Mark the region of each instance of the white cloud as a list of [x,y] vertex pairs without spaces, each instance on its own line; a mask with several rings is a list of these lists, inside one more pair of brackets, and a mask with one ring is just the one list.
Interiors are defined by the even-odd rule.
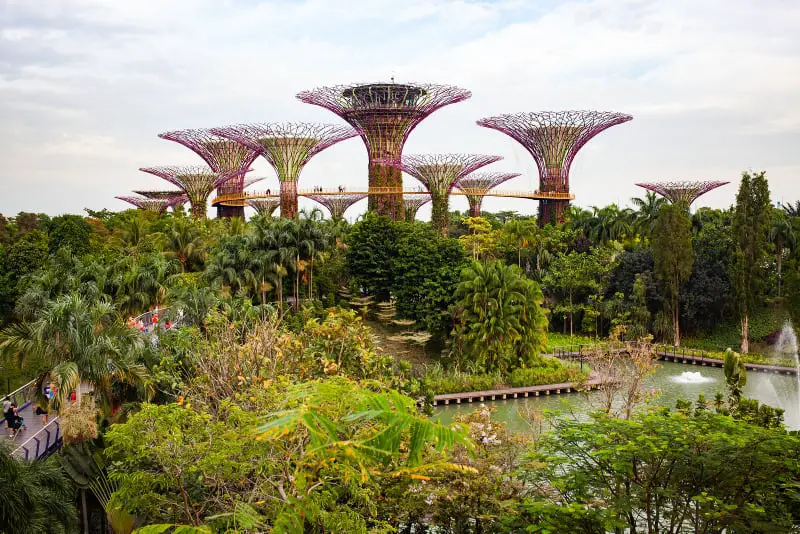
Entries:
[[[504,188],[537,187],[532,158],[509,137],[473,125],[476,118],[505,112],[579,108],[632,112],[635,120],[601,133],[580,152],[573,167],[572,188],[582,206],[621,200],[640,194],[635,181],[675,178],[736,180],[744,168],[767,169],[775,199],[800,197],[796,179],[800,161],[795,148],[800,140],[800,45],[795,37],[800,21],[800,3],[784,0],[567,0],[550,2],[442,0],[291,1],[227,0],[140,0],[132,3],[113,0],[6,0],[0,21],[0,130],[3,135],[0,210],[79,211],[83,206],[121,208],[112,197],[153,181],[135,169],[144,165],[193,162],[195,157],[181,146],[156,138],[158,131],[250,121],[289,120],[340,121],[333,113],[295,101],[295,92],[320,85],[389,78],[457,84],[473,90],[473,99],[436,112],[411,135],[406,152],[473,152],[502,154],[506,159],[494,167],[525,173]],[[360,140],[351,140],[322,152],[304,170],[303,184],[354,187],[366,182],[366,156]],[[535,202],[486,199],[485,207],[535,212]],[[701,200],[715,206],[729,206],[736,191],[732,184]],[[270,176],[274,187],[274,172],[262,161],[254,174]],[[29,197],[32,183],[38,187],[36,198]]]

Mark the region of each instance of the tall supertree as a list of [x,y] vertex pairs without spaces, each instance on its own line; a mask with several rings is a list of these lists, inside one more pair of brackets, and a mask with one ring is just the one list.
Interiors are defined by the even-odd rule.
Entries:
[[[159,134],[160,138],[174,141],[190,149],[199,155],[214,171],[231,176],[231,179],[219,185],[218,195],[242,193],[244,187],[245,173],[258,155],[257,151],[230,140],[217,136],[209,129],[187,129],[167,132]],[[244,205],[234,206],[217,205],[217,217],[244,217]]]
[[367,194],[354,193],[356,194],[311,195],[306,196],[323,205],[329,210],[332,220],[339,220],[343,219],[345,211],[355,203],[367,197]]
[[257,199],[247,199],[246,204],[256,210],[259,215],[264,215],[271,216],[280,203],[278,199],[270,198],[261,198]]
[[729,183],[725,181],[666,181],[668,182],[648,183],[637,183],[636,185],[659,194],[666,198],[673,203],[683,202],[688,207],[699,197],[708,192]]
[[461,190],[465,195],[468,201],[470,217],[480,217],[483,199],[487,192],[501,184],[520,175],[519,173],[489,172],[475,172],[461,178],[454,186]]
[[401,158],[404,145],[409,135],[420,122],[435,111],[447,105],[463,101],[472,96],[469,91],[452,86],[428,84],[397,84],[393,80],[389,83],[373,83],[323,87],[299,93],[296,97],[306,103],[321,106],[338,115],[358,130],[367,148],[369,160],[369,190],[374,193],[379,188],[390,188],[397,193],[369,195],[369,209],[397,220],[404,217],[402,189],[402,171],[383,162],[397,161]]
[[434,228],[439,230],[446,235],[448,222],[449,195],[458,180],[484,166],[502,159],[500,156],[471,154],[422,154],[403,156],[401,160],[384,162],[413,176],[422,182],[430,193],[432,201],[432,212],[431,221]]
[[403,197],[404,211],[404,215],[406,222],[413,222],[420,207],[431,201],[431,195],[407,195]]
[[163,167],[156,167],[140,168],[140,170],[160,177],[179,187],[186,194],[191,205],[192,218],[201,219],[206,217],[207,205],[208,198],[213,190],[231,177],[202,166],[165,166]]
[[298,209],[297,196],[297,181],[304,166],[314,155],[338,142],[358,135],[357,131],[349,127],[314,123],[268,123],[264,124],[236,125],[212,130],[215,134],[242,144],[266,158],[276,171],[280,184],[280,202],[281,216],[285,218],[296,218]]
[[477,121],[478,125],[498,130],[513,138],[525,147],[536,161],[539,170],[541,199],[539,205],[538,222],[542,226],[548,223],[562,222],[569,204],[569,173],[572,162],[578,151],[593,137],[607,128],[632,120],[632,116],[613,112],[581,111],[546,111],[526,113],[509,114],[481,119]]
[[141,196],[136,197],[132,196],[116,196],[115,198],[129,203],[144,211],[149,211],[161,214],[165,212],[172,204],[173,200],[172,198],[149,198]]

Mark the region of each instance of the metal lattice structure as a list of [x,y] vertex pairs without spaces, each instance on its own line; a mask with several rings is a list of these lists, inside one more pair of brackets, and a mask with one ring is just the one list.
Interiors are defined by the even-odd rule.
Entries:
[[259,215],[264,215],[271,216],[280,203],[278,199],[247,199],[246,204],[256,210]]
[[414,196],[403,196],[404,214],[406,222],[413,222],[420,207],[432,200],[430,195],[425,196],[419,195]]
[[324,206],[328,209],[333,220],[339,220],[343,219],[345,211],[354,204],[367,197],[367,194],[357,194],[338,195],[334,196],[316,195],[308,195],[308,197]]
[[[368,172],[370,189],[391,187],[402,190],[402,171],[382,162],[397,161],[401,158],[404,145],[409,135],[418,124],[432,113],[445,106],[466,100],[472,95],[470,91],[453,86],[429,84],[398,84],[393,81],[389,83],[368,83],[323,87],[299,93],[296,97],[303,102],[323,107],[336,114],[357,129],[368,151],[369,163]],[[369,209],[397,220],[404,216],[402,193],[391,195],[369,195]]]
[[162,167],[150,167],[142,168],[138,170],[160,177],[177,186],[186,194],[191,205],[192,218],[201,219],[206,217],[207,200],[212,191],[221,184],[230,178],[230,175],[222,174],[204,166],[164,166]]
[[[578,151],[594,136],[610,127],[632,120],[632,116],[614,112],[582,111],[546,111],[539,112],[508,114],[477,120],[478,125],[500,131],[518,141],[535,159],[539,171],[540,183],[539,189],[545,193],[550,192],[569,193],[569,173],[571,165]],[[539,224],[543,226],[548,223],[562,222],[570,200],[558,200],[540,200],[538,218]]]
[[302,170],[311,157],[323,150],[341,141],[358,135],[357,131],[349,127],[336,125],[313,123],[266,123],[260,124],[235,125],[211,130],[217,135],[232,140],[245,146],[266,158],[276,171],[280,184],[281,197],[280,202],[281,216],[285,218],[296,218],[298,209],[297,196],[297,181]]
[[[209,166],[213,171],[232,176],[218,187],[218,194],[241,193],[244,189],[244,179],[245,173],[258,155],[257,151],[215,134],[209,129],[188,129],[167,132],[159,134],[160,138],[176,142],[190,149],[200,156]],[[244,208],[240,206],[217,206],[217,217],[244,217]]]
[[672,203],[684,202],[688,208],[697,198],[710,191],[717,188],[730,183],[726,181],[665,181],[667,182],[649,183],[637,183],[636,185],[643,188],[657,193],[668,199]]
[[172,198],[149,198],[140,196],[136,197],[130,196],[116,196],[115,198],[129,203],[144,211],[149,211],[161,214],[165,212],[169,207],[173,205],[173,201]]
[[262,181],[266,179],[265,177],[257,177],[252,178],[248,178],[243,181],[243,188],[245,188],[249,187],[249,186]]
[[421,154],[404,156],[398,161],[386,161],[385,163],[402,170],[420,180],[430,193],[432,201],[432,211],[431,220],[433,227],[447,234],[449,199],[450,194],[457,181],[482,167],[500,160],[503,157],[492,155],[466,154]]
[[179,190],[134,190],[133,193],[151,199],[168,199],[171,201],[168,207],[174,210],[176,206],[184,204],[188,201],[188,196],[183,192]]
[[469,209],[470,217],[480,217],[482,203],[486,193],[501,184],[509,180],[520,176],[520,173],[488,172],[474,172],[460,179],[454,186],[464,192],[469,204]]

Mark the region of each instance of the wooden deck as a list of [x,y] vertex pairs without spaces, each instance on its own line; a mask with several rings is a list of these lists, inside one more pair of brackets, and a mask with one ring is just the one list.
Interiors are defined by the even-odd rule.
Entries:
[[597,388],[601,383],[601,379],[593,379],[580,384],[568,383],[510,388],[494,390],[453,393],[434,396],[434,406],[488,401],[524,398],[570,393],[579,391],[578,387],[593,389]]

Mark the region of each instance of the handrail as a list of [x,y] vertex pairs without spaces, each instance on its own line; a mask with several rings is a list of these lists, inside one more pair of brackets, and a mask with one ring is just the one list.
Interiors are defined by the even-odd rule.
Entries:
[[[32,402],[32,395],[29,394],[30,389],[34,387],[37,380],[33,379],[16,390],[10,393],[2,398],[9,397],[12,402],[17,405],[20,410],[25,407]],[[18,397],[21,397],[24,402],[20,403]]]
[[[18,447],[12,451],[12,455],[28,460],[36,460],[48,454],[50,450],[58,444],[62,437],[60,428],[59,417],[55,417]],[[33,446],[32,441],[35,441],[34,455],[31,459],[31,450]],[[45,446],[41,448],[43,438]],[[51,425],[55,426],[54,432]],[[46,436],[40,436],[44,432]]]

